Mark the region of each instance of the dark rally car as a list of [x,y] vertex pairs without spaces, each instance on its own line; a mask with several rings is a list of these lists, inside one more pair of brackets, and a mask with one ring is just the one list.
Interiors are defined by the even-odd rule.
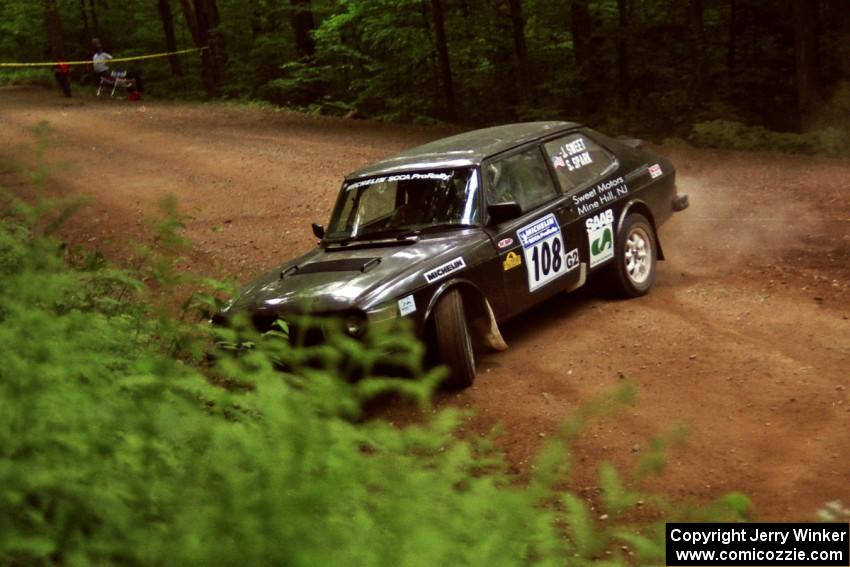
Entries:
[[574,290],[584,285],[591,273],[601,271],[602,280],[624,297],[646,294],[654,281],[656,260],[664,258],[656,231],[674,212],[687,207],[687,196],[677,196],[672,163],[641,148],[637,140],[617,140],[570,122],[533,122],[487,128],[437,140],[373,164],[346,176],[327,229],[312,225],[320,243],[316,249],[273,270],[240,291],[218,316],[219,321],[247,311],[257,329],[269,329],[275,320],[307,313],[342,319],[345,332],[356,337],[405,317],[449,369],[454,386],[469,386],[475,378],[474,341],[502,351],[506,347],[497,325],[560,292]]

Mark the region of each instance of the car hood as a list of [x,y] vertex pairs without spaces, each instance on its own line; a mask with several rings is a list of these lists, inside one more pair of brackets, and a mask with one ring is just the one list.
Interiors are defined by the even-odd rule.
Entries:
[[445,236],[431,237],[408,241],[355,242],[348,246],[331,245],[326,248],[318,248],[265,274],[241,290],[226,311],[257,310],[273,310],[281,312],[297,312],[328,313],[354,308],[365,310],[412,292],[428,284],[425,273],[463,254],[465,250],[487,242],[487,237],[480,229],[468,229]]

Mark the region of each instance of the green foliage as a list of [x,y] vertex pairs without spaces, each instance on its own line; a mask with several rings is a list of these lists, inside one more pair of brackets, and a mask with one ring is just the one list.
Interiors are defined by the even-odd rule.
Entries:
[[760,126],[750,126],[737,122],[715,120],[694,125],[689,139],[695,144],[710,147],[745,150],[764,150],[841,156],[850,154],[850,132],[842,128],[831,127],[806,133],[774,132]]
[[4,69],[0,70],[0,86],[15,85],[25,85],[52,86],[53,78],[49,70],[44,68],[22,68],[18,69]]

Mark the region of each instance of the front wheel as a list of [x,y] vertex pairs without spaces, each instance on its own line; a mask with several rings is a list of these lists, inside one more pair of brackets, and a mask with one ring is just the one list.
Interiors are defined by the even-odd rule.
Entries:
[[475,366],[472,342],[464,311],[462,296],[457,289],[447,291],[437,304],[434,310],[434,329],[436,346],[440,359],[450,369],[450,377],[446,385],[456,388],[466,388],[473,384],[475,377]]
[[654,231],[648,220],[642,214],[634,213],[626,217],[617,236],[615,260],[608,270],[607,279],[610,286],[617,295],[628,297],[637,297],[647,294],[654,282],[656,269],[657,249],[657,244]]

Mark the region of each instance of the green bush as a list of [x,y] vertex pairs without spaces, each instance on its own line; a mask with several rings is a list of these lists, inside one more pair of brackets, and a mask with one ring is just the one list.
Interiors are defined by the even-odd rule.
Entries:
[[51,71],[47,68],[32,67],[34,68],[4,69],[0,69],[0,86],[18,85],[54,86]]
[[739,122],[719,120],[694,124],[689,140],[697,145],[717,148],[747,150],[758,150],[838,156],[850,155],[850,132],[844,129],[832,127],[805,133],[775,132],[760,126],[749,126]]

